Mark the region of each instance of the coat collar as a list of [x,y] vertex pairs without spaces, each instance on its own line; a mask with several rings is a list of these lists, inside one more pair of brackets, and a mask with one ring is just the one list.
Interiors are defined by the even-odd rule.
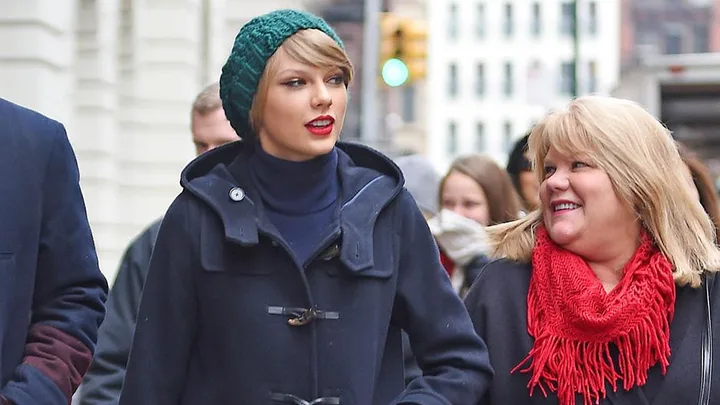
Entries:
[[[381,154],[361,145],[338,143],[339,153],[338,169],[341,186],[341,206],[339,216],[339,230],[342,240],[338,258],[350,271],[359,272],[373,267],[373,233],[376,221],[381,212],[399,194],[404,181],[401,173],[395,164]],[[277,236],[277,231],[267,218],[259,195],[250,176],[249,163],[253,148],[240,141],[224,146],[205,154],[191,162],[182,173],[181,185],[187,190],[209,206],[221,219],[226,241],[244,246],[252,246],[259,243],[259,234]]]

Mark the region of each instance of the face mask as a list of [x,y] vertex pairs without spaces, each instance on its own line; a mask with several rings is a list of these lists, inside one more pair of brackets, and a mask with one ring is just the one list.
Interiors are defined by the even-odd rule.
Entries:
[[488,249],[485,230],[483,226],[474,220],[467,218],[447,209],[443,209],[442,211],[428,221],[428,225],[438,244],[443,251],[456,265],[463,266],[479,254],[485,254]]

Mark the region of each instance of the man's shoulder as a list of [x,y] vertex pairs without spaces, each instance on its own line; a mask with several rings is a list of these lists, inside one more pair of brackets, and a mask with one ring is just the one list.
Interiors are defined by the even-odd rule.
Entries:
[[146,256],[149,257],[152,252],[162,221],[162,216],[147,226],[131,240],[126,249],[127,252],[136,255]]
[[[72,179],[72,175],[76,173],[74,154],[63,126],[59,123],[39,113],[4,99],[0,99],[0,171],[9,175],[2,181],[15,185],[18,193],[25,195],[29,198],[37,198],[37,192],[41,192],[42,187],[30,187],[29,184],[53,184],[57,187]],[[19,178],[23,179],[20,185]]]
[[4,139],[23,139],[39,145],[46,142],[49,145],[61,134],[62,124],[36,111],[17,104],[5,99],[0,98],[0,122],[4,122],[0,129],[0,133]]

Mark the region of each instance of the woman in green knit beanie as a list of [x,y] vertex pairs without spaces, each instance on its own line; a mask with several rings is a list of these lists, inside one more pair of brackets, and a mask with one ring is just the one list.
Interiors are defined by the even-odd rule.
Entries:
[[[418,207],[403,186],[403,175],[390,159],[367,147],[339,142],[353,69],[338,35],[320,18],[300,11],[282,10],[256,17],[241,28],[219,81],[225,115],[243,140],[203,153],[182,172],[183,191],[164,216],[146,281],[120,405],[170,405],[189,404],[230,405],[284,404],[305,405],[476,404],[492,375],[484,344],[475,333],[468,315],[440,263],[437,248]],[[408,333],[414,355],[425,373],[406,384],[404,380],[402,330]]]

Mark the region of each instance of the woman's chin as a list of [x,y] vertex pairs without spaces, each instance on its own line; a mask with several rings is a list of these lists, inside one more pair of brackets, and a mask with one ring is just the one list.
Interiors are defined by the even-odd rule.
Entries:
[[548,233],[550,237],[557,245],[561,246],[565,246],[571,243],[576,240],[579,232],[571,226],[567,226],[567,224],[558,224],[553,226],[548,229]]

